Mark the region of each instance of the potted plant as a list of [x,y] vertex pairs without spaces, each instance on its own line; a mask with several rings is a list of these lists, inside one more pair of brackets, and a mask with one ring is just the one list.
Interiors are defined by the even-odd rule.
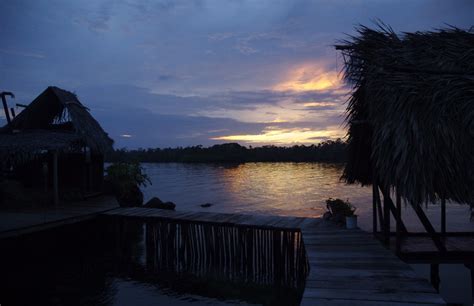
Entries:
[[357,215],[355,214],[356,208],[348,201],[346,202],[347,208],[345,211],[346,215],[345,213],[346,228],[349,229],[353,229],[357,228]]
[[347,200],[329,198],[326,200],[327,208],[331,215],[331,220],[340,223],[346,223],[346,228],[350,229],[357,228],[357,215],[355,215],[356,208]]

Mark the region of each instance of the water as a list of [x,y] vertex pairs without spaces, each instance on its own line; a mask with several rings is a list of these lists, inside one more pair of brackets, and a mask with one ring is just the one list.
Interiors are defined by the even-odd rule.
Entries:
[[[324,202],[328,197],[349,199],[359,207],[359,214],[364,215],[368,213],[370,193],[369,188],[345,185],[339,182],[341,165],[335,164],[311,163],[253,163],[222,165],[218,164],[185,164],[173,163],[171,164],[143,164],[153,184],[144,189],[145,201],[152,197],[157,196],[164,201],[172,201],[177,204],[177,210],[208,211],[234,213],[250,213],[294,216],[317,217],[321,216],[325,210]],[[210,203],[214,205],[209,208],[199,207],[204,203]]]
[[[372,229],[372,187],[361,187],[357,185],[347,185],[340,181],[343,165],[323,163],[252,163],[223,165],[215,164],[151,163],[143,165],[152,182],[150,186],[143,188],[145,201],[155,196],[164,201],[171,201],[177,204],[176,210],[206,211],[231,213],[267,214],[274,215],[312,217],[320,217],[326,210],[325,201],[328,197],[347,199],[356,206],[359,217],[359,226],[367,231]],[[467,206],[448,202],[447,209],[447,231],[474,231],[474,222],[470,222],[470,212]],[[423,227],[409,206],[404,206],[401,213],[409,231],[423,231]],[[440,205],[431,205],[426,208],[426,213],[436,229],[440,229]],[[210,202],[212,207],[204,208],[199,205]]]

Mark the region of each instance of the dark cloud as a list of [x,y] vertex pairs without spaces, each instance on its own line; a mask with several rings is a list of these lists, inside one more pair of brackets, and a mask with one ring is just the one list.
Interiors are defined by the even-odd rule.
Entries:
[[[163,115],[151,113],[147,110],[135,108],[119,108],[121,109],[102,110],[92,111],[93,115],[97,118],[115,141],[115,148],[126,147],[130,148],[145,147],[169,147],[195,145],[201,144],[205,145],[209,145],[221,142],[209,139],[218,134],[230,131],[238,133],[247,134],[259,133],[264,128],[264,124],[249,124],[226,118],[212,118],[197,116]],[[132,137],[120,137],[120,135],[129,135]]]
[[[297,0],[293,1],[209,0],[158,0],[154,1],[120,0],[48,1],[18,0],[1,2],[0,35],[3,41],[0,50],[1,90],[13,91],[17,96],[16,102],[27,103],[48,86],[55,85],[75,92],[122,145],[135,146],[159,146],[209,143],[210,135],[260,134],[267,124],[251,122],[268,121],[280,128],[325,129],[329,126],[340,126],[344,118],[343,105],[349,88],[298,92],[274,89],[277,84],[287,81],[288,73],[297,67],[308,65],[316,67],[316,73],[341,72],[342,62],[332,45],[352,33],[355,24],[371,25],[378,17],[399,32],[435,29],[449,24],[467,29],[472,26],[473,1],[445,1],[439,0],[395,1]],[[296,81],[304,81],[315,76],[311,70]],[[294,114],[286,121],[281,114]],[[119,137],[130,133],[130,138]]]
[[[266,105],[277,105],[285,101],[291,101],[302,105],[299,109],[308,111],[315,110],[334,109],[339,105],[336,101],[331,104],[319,107],[303,107],[303,103],[315,101],[334,101],[340,99],[340,95],[328,92],[324,93],[313,92],[309,93],[287,92],[283,92],[267,90],[255,91],[231,91],[213,94],[206,96],[183,96],[168,94],[156,94],[151,92],[147,89],[129,85],[103,85],[101,86],[89,86],[72,88],[79,96],[84,98],[84,101],[91,101],[96,107],[103,108],[112,108],[128,106],[139,106],[153,112],[163,114],[169,114],[190,115],[205,111],[211,111],[215,109],[240,110],[255,110],[257,106]],[[273,112],[265,112],[270,115]]]

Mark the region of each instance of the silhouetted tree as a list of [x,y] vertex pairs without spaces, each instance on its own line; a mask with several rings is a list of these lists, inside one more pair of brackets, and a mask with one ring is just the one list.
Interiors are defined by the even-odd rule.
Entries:
[[237,143],[228,143],[216,145],[205,148],[201,145],[196,146],[171,148],[155,148],[128,150],[123,148],[115,150],[107,157],[107,161],[112,162],[128,161],[151,162],[197,162],[201,163],[212,162],[312,162],[344,162],[346,158],[346,143],[339,139],[334,141],[330,140],[314,145],[296,145],[289,147],[281,147],[272,145],[268,145],[260,147],[248,147],[242,146]]

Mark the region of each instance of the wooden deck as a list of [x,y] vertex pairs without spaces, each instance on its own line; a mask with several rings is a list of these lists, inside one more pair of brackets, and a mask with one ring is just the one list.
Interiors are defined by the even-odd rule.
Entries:
[[61,206],[44,208],[18,209],[0,210],[0,239],[12,237],[33,232],[60,226],[67,224],[76,223],[93,218],[106,211],[117,208],[118,204],[114,197],[103,196],[73,203],[68,203]]
[[361,230],[347,230],[320,219],[305,218],[213,213],[169,211],[157,209],[135,208],[120,208],[103,212],[103,215],[182,222],[204,223],[261,228],[268,229],[301,231],[310,267],[302,300],[300,305],[445,305],[444,301],[435,291],[428,281],[417,276],[410,267],[382,246],[372,235]]

